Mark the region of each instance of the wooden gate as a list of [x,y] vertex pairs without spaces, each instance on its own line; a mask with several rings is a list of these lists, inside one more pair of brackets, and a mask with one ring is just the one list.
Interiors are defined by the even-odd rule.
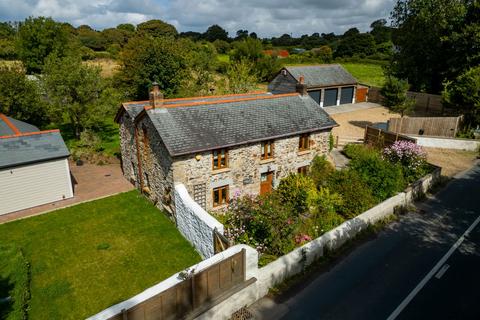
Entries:
[[216,254],[221,252],[227,249],[231,246],[231,244],[225,236],[219,232],[218,231],[216,227],[213,231],[214,247],[214,253]]
[[141,320],[154,319],[159,320],[192,319],[211,308],[231,295],[256,281],[255,277],[247,281],[246,276],[246,252],[243,248],[241,251],[200,272],[184,273],[185,280],[149,299],[138,304],[127,310],[123,310],[122,313],[109,318],[109,320]]

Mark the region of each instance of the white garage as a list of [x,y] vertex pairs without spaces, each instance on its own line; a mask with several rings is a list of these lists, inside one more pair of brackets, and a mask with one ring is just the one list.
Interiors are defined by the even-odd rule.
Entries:
[[0,215],[9,213],[73,197],[73,192],[68,161],[69,152],[58,130],[40,131],[35,127],[0,114]]

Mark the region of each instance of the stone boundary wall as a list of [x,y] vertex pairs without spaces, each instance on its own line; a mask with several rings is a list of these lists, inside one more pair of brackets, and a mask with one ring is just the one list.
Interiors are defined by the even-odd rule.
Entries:
[[466,139],[461,139],[441,137],[432,137],[413,135],[409,135],[417,140],[417,144],[424,147],[440,148],[449,149],[465,150],[470,151],[477,151],[480,147],[480,140]]
[[176,184],[174,193],[175,199],[175,212],[177,228],[182,234],[196,249],[204,259],[214,256],[214,229],[216,228],[219,233],[223,234],[224,230],[224,226],[207,212],[191,198],[186,188],[183,184]]
[[[201,271],[245,249],[247,254],[246,265],[246,278],[257,278],[256,282],[239,291],[199,316],[195,319],[229,319],[233,313],[245,306],[250,305],[268,294],[269,289],[289,278],[301,272],[309,265],[324,255],[325,249],[332,250],[337,249],[369,226],[394,213],[395,208],[407,205],[420,195],[427,192],[440,179],[441,167],[435,167],[434,171],[414,183],[404,191],[388,199],[350,220],[346,221],[339,226],[261,268],[258,267],[258,254],[256,250],[246,245],[236,245],[189,268]],[[151,298],[183,281],[179,276],[180,272],[137,295],[125,301],[106,309],[86,320],[93,320],[108,319],[120,313],[122,309],[128,309]],[[191,199],[183,185],[176,185],[175,190],[176,200],[183,199],[180,203],[184,206],[176,209],[185,210],[182,214],[183,219],[194,218],[199,213],[205,219],[211,221],[216,220],[200,207]]]

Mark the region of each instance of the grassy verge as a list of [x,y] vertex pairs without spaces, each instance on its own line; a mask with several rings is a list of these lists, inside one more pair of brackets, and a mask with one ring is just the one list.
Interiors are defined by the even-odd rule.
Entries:
[[29,264],[26,260],[21,250],[14,246],[2,246],[0,248],[0,319],[13,320],[18,320],[27,319],[28,306],[30,295],[30,269]]
[[183,238],[169,219],[136,191],[132,191],[103,199],[59,210],[43,215],[0,225],[0,243],[21,248],[31,266],[31,297],[28,315],[30,319],[82,319],[130,297],[201,260],[191,245]]

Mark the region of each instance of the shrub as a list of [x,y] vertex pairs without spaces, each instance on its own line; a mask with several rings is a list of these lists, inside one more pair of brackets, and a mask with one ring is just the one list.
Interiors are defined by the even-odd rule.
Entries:
[[329,138],[329,151],[331,152],[333,150],[334,146],[334,138],[332,134],[333,133],[330,133]]
[[331,173],[335,170],[331,163],[327,160],[325,156],[316,156],[313,160],[310,166],[309,175],[312,179],[317,187],[318,188],[321,186],[325,185],[326,181]]
[[295,246],[294,235],[300,221],[298,217],[292,216],[291,212],[287,207],[283,206],[276,191],[259,197],[246,196],[234,199],[231,202],[223,220],[225,221],[225,236],[236,243],[243,243],[255,247],[261,254],[282,255],[292,250]]
[[383,150],[383,157],[392,163],[401,165],[403,169],[403,173],[405,180],[409,183],[414,181],[426,174],[428,169],[426,158],[426,153],[421,146],[409,141],[396,141],[392,146],[388,147]]
[[378,153],[376,149],[375,150],[372,146],[368,146],[360,144],[348,144],[344,146],[343,152],[348,158],[353,159],[366,156],[372,153]]
[[373,196],[380,202],[402,190],[406,185],[403,177],[402,168],[400,165],[392,163],[383,159],[379,153],[375,152],[369,152],[371,153],[359,154],[357,157],[353,158],[349,165],[350,169],[356,171],[365,183],[371,188]]
[[375,205],[376,201],[368,184],[359,176],[357,172],[350,169],[343,169],[345,170],[335,171],[329,176],[327,185],[329,190],[333,190],[338,193],[344,201],[336,203],[336,209],[338,214],[347,219],[352,218]]
[[283,179],[281,181],[276,191],[282,204],[287,207],[291,208],[293,215],[299,216],[298,215],[307,211],[308,207],[307,200],[310,191],[315,190],[315,184],[313,180],[308,176],[297,174],[291,174]]

